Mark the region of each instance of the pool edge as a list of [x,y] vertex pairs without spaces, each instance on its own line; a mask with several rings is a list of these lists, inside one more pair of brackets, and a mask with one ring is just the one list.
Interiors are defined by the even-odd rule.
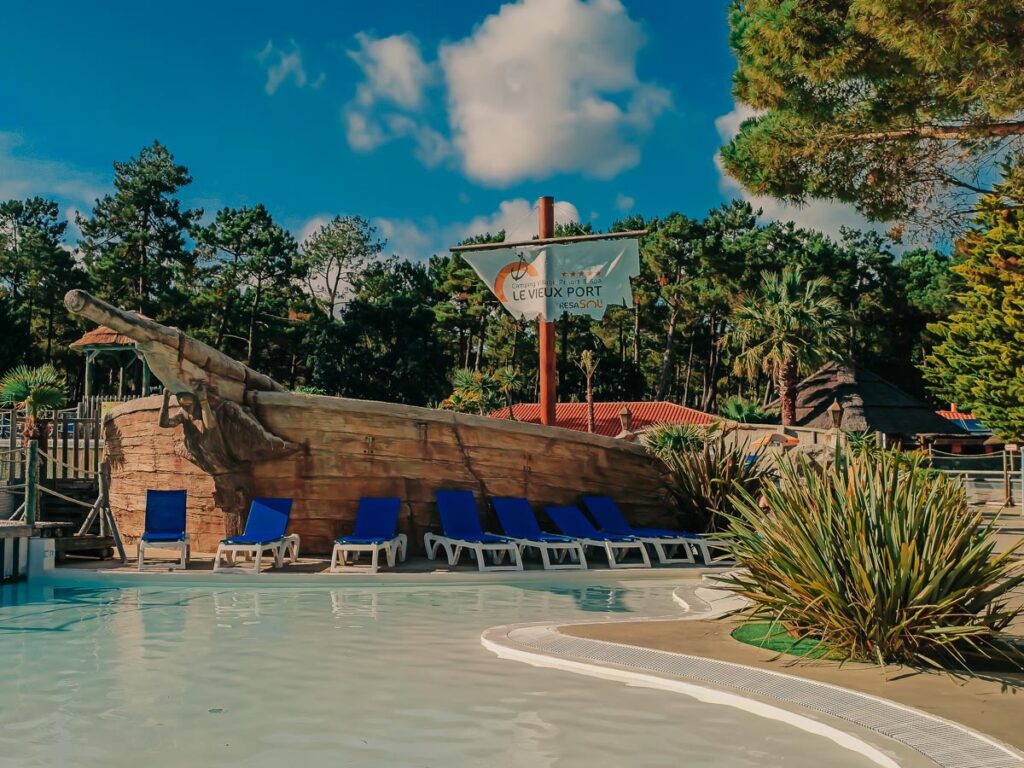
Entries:
[[[1019,768],[1024,765],[1024,754],[999,740],[956,722],[884,698],[783,673],[700,656],[661,651],[608,641],[579,638],[559,632],[560,628],[588,622],[555,623],[547,622],[494,626],[481,634],[481,645],[501,658],[690,696],[701,701],[735,707],[755,715],[779,721],[826,738],[887,768],[908,768],[907,756],[898,762],[861,736],[842,729],[839,724],[851,725],[915,755],[914,763],[949,768]],[[820,695],[856,704],[838,713],[812,703]],[[731,606],[708,606],[708,610],[689,616],[697,621],[731,613]],[[673,598],[685,611],[690,607],[678,592]],[[801,713],[794,708],[815,714],[836,726]],[[735,685],[737,680],[754,681],[750,688]],[[880,719],[890,723],[887,729],[878,726]],[[666,661],[676,672],[665,673]]]

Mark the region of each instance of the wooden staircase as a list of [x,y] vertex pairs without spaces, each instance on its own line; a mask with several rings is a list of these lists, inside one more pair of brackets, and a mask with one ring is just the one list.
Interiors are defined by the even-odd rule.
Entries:
[[[42,536],[55,539],[55,549],[58,562],[63,561],[68,553],[90,556],[106,559],[113,555],[114,538],[100,529],[99,521],[94,522],[89,531],[81,535],[77,533],[83,524],[89,512],[89,508],[42,492],[40,496],[39,515],[36,528]],[[97,498],[98,486],[94,479],[51,479],[41,479],[41,485],[90,506]]]

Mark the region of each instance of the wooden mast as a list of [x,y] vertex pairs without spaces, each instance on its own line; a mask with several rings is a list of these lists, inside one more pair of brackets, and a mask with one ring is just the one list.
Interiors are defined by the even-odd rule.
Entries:
[[[556,363],[554,318],[540,317],[539,322],[539,368],[540,412],[542,424],[551,426],[555,425],[556,402]],[[550,196],[542,196],[539,201],[538,224],[538,234],[541,239],[554,238],[554,199]]]

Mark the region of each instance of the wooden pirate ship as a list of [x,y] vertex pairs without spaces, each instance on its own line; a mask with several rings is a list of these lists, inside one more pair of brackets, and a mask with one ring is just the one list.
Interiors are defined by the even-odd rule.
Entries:
[[659,464],[640,447],[620,440],[555,428],[419,407],[290,392],[276,382],[177,330],[103,302],[78,289],[65,296],[67,309],[133,339],[152,372],[166,386],[165,395],[130,401],[113,410],[104,421],[103,433],[109,502],[122,533],[129,542],[142,533],[146,489],[188,489],[188,525],[195,550],[212,550],[218,540],[241,529],[252,496],[278,496],[294,498],[291,530],[301,535],[305,552],[327,552],[336,536],[350,532],[359,496],[400,496],[405,503],[401,529],[416,543],[436,523],[433,492],[443,488],[472,488],[481,504],[488,496],[521,495],[536,503],[575,503],[582,493],[608,493],[618,499],[638,523],[662,523],[667,495]]

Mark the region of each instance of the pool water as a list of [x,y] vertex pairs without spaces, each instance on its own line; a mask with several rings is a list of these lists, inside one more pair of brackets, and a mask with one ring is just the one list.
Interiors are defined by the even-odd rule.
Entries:
[[98,589],[9,586],[0,589],[0,765],[9,768],[36,766],[226,766],[308,768],[315,766],[407,766],[411,768],[630,766],[773,766],[853,768],[870,764],[865,758],[789,726],[674,694],[501,660],[480,646],[480,632],[498,624],[549,619],[579,620],[678,613],[670,595],[676,583],[626,580],[583,588],[468,586],[213,588],[153,587]]

